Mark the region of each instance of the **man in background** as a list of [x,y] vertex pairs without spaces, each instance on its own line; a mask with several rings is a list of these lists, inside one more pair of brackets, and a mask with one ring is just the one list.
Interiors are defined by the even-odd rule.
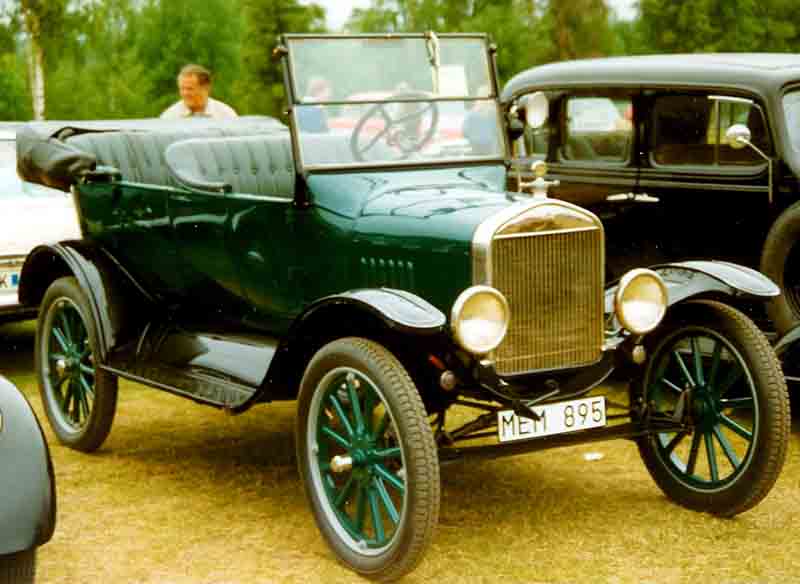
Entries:
[[169,119],[179,119],[193,116],[208,117],[218,119],[228,119],[238,117],[237,113],[230,107],[222,102],[210,97],[211,85],[211,74],[206,68],[195,64],[189,64],[182,68],[177,79],[181,100],[165,110],[159,117]]

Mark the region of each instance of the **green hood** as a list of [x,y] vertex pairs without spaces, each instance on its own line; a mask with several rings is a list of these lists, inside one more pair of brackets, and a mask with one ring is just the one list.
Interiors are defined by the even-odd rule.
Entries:
[[472,284],[471,244],[475,230],[485,219],[511,204],[505,191],[506,172],[503,166],[480,167],[351,174],[332,174],[311,176],[308,182],[314,198],[314,205],[341,218],[346,217],[351,220],[352,245],[347,258],[352,278],[346,279],[360,287],[390,287],[408,290],[426,299],[448,314],[455,297],[464,289]]

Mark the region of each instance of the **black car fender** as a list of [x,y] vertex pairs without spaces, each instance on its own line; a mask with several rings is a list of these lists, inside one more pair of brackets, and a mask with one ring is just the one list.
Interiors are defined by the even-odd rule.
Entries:
[[44,436],[35,414],[24,397],[10,381],[0,375],[0,556],[20,552],[45,543],[51,539],[55,527],[56,513],[55,481],[50,453]]
[[139,329],[142,311],[148,305],[152,305],[153,301],[128,273],[103,247],[87,241],[71,240],[53,244],[41,245],[33,249],[27,257],[22,269],[18,294],[20,303],[26,306],[38,307],[49,286],[58,278],[73,275],[88,299],[94,321],[97,325],[100,345],[98,349],[101,360],[105,361],[109,351],[122,342],[131,338]]
[[371,289],[357,289],[325,297],[309,305],[294,321],[270,365],[263,389],[273,394],[280,387],[287,388],[288,394],[283,397],[293,398],[296,385],[308,361],[322,344],[343,336],[368,335],[376,332],[409,339],[423,337],[428,338],[443,334],[446,329],[446,317],[439,309],[414,294],[401,290],[386,288]]
[[[772,280],[755,270],[731,262],[694,260],[690,261],[660,264],[648,268],[660,275],[666,285],[668,296],[668,307],[699,296],[708,297],[712,296],[737,298],[766,299],[780,295],[780,289]],[[619,282],[615,281],[605,289],[605,305],[607,314],[614,311],[614,299]]]

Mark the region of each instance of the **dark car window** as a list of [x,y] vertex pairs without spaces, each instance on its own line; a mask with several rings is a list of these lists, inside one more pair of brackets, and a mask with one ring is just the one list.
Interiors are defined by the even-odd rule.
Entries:
[[732,124],[745,124],[750,128],[753,144],[765,151],[769,151],[769,138],[761,110],[751,103],[744,101],[731,102],[699,94],[658,96],[653,109],[652,152],[653,162],[663,165],[720,166],[760,164],[763,160],[752,148],[733,149],[726,141],[725,132]]
[[565,116],[565,135],[561,148],[561,157],[566,160],[612,163],[626,162],[629,158],[632,133],[631,113],[632,105],[629,98],[613,98],[605,96],[576,96],[567,98],[564,108]]

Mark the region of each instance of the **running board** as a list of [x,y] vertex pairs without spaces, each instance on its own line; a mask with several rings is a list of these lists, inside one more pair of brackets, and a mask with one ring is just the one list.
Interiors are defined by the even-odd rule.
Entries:
[[136,340],[114,350],[101,367],[112,374],[236,413],[243,411],[256,401],[264,401],[259,391],[263,386],[267,372],[279,345],[278,340],[270,336],[216,331],[207,328],[178,326],[167,323],[159,325],[147,325]]
[[101,365],[101,368],[117,376],[191,399],[197,402],[229,410],[238,410],[255,394],[258,388],[241,384],[228,379],[224,379],[208,373],[181,370],[161,363],[146,363],[138,363],[130,368],[120,369],[107,365]]

